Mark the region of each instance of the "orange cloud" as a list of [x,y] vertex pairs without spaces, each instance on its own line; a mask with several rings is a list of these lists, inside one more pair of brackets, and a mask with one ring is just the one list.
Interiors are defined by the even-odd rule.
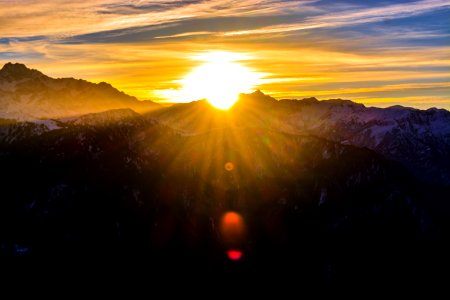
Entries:
[[301,10],[310,1],[291,1],[235,0],[195,1],[186,2],[174,0],[156,0],[147,2],[135,1],[130,1],[108,0],[74,1],[70,0],[40,1],[16,1],[0,0],[0,23],[3,37],[23,37],[40,35],[64,37],[102,31],[122,29],[132,27],[158,25],[189,19],[202,18],[209,18],[223,16],[244,16],[267,15],[275,13],[291,12]]

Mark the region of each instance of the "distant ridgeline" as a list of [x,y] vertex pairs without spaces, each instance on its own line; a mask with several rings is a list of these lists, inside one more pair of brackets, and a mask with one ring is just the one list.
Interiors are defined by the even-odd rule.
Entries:
[[[244,96],[228,111],[219,111],[202,101],[164,107],[123,94],[106,83],[95,84],[76,79],[53,79],[19,64],[6,64],[0,72],[0,163],[2,167],[0,213],[0,257],[37,260],[75,262],[114,258],[115,262],[136,260],[145,271],[198,269],[209,274],[220,272],[237,276],[287,276],[294,273],[303,285],[345,286],[396,283],[399,277],[410,283],[430,284],[442,279],[436,270],[446,266],[450,231],[450,112],[438,109],[420,110],[405,107],[371,108],[346,100],[276,100],[259,91]],[[238,253],[224,242],[220,227],[221,219],[226,212],[238,212],[245,227],[245,240],[241,243],[236,261],[227,260],[226,253]]]

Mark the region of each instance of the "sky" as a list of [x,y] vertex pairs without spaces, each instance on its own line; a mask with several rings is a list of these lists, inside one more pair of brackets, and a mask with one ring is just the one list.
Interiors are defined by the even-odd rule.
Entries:
[[181,88],[180,81],[201,62],[194,58],[210,51],[228,51],[238,53],[243,59],[239,63],[261,74],[262,78],[256,88],[279,99],[313,97],[320,99],[343,98],[373,106],[403,105],[421,108],[438,107],[450,109],[450,0],[393,1],[381,0],[218,0],[210,1],[194,0],[180,1],[174,0],[128,1],[106,0],[75,1],[69,0],[38,1],[34,0],[0,0],[0,63],[19,62],[53,77],[74,77],[96,82],[106,81],[119,89],[142,100],[173,101],[169,95]]

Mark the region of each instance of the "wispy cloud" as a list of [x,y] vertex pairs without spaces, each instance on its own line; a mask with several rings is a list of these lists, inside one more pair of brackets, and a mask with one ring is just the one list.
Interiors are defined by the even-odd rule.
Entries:
[[285,24],[263,27],[258,29],[224,32],[224,36],[258,34],[268,34],[289,32],[303,30],[307,30],[331,27],[338,27],[377,22],[394,19],[409,17],[425,13],[437,9],[450,7],[450,1],[432,0],[423,0],[418,2],[398,4],[382,7],[353,9],[346,11],[341,11],[307,18],[302,22],[294,24]]
[[0,20],[1,36],[6,37],[19,37],[39,35],[51,36],[55,35],[63,37],[96,32],[129,28],[142,26],[157,25],[184,20],[199,18],[225,16],[251,16],[290,13],[301,10],[306,10],[308,5],[315,1],[247,0],[184,1],[168,0],[140,1],[127,1],[125,5],[123,1],[111,0],[74,1],[70,0],[40,1],[22,1],[0,0]]
[[208,35],[213,34],[213,32],[207,31],[196,31],[194,32],[186,32],[178,34],[168,35],[162,36],[158,36],[154,37],[157,39],[172,38],[186,37],[202,35]]
[[401,91],[419,89],[439,89],[444,88],[450,90],[450,82],[434,82],[430,83],[416,83],[394,84],[390,84],[373,87],[347,88],[332,90],[320,91],[316,90],[310,91],[302,91],[307,94],[311,93],[317,96],[322,96],[345,95],[350,96],[355,94],[359,95],[364,94],[372,94],[375,92],[386,92]]

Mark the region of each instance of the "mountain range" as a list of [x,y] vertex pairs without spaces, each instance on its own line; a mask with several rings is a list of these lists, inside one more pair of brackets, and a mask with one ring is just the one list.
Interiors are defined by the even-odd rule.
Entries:
[[[106,83],[95,84],[76,79],[53,79],[19,64],[7,63],[0,72],[0,159],[1,171],[0,234],[0,256],[6,258],[56,259],[136,259],[141,264],[157,269],[185,270],[195,268],[209,272],[237,272],[243,276],[295,272],[301,282],[334,286],[395,282],[399,276],[408,283],[439,283],[438,271],[447,265],[446,253],[450,228],[450,112],[440,109],[421,110],[397,106],[382,108],[369,107],[347,100],[336,99],[320,101],[314,98],[298,100],[277,100],[259,91],[243,95],[229,111],[217,110],[204,100],[164,107],[149,101],[141,101],[118,91]],[[247,239],[240,247],[244,254],[243,262],[236,263],[226,260],[226,249],[219,230],[221,217],[225,211],[237,211],[244,217],[247,229]]]
[[83,80],[78,80],[71,78],[51,78],[34,69],[28,69],[25,65],[17,63],[6,63],[0,71],[0,96],[2,108],[0,112],[0,118],[26,121],[43,119],[60,118],[78,116],[89,113],[121,108],[130,108],[138,112],[143,112],[155,109],[158,105],[150,101],[139,101],[134,97],[129,96],[121,92],[104,82],[98,84],[94,84]]
[[205,100],[184,104],[179,104],[150,113],[156,120],[180,130],[188,134],[196,134],[217,128],[222,128],[232,126],[242,127],[253,126],[260,126],[291,134],[306,134],[322,138],[342,144],[371,149],[389,159],[400,162],[421,179],[440,184],[450,185],[450,112],[446,110],[433,108],[426,110],[421,110],[407,107],[395,106],[385,108],[369,107],[348,100],[336,99],[320,101],[315,98],[308,98],[300,100],[278,100],[257,91],[251,94],[243,95],[229,113],[216,114],[212,113],[213,109]]

